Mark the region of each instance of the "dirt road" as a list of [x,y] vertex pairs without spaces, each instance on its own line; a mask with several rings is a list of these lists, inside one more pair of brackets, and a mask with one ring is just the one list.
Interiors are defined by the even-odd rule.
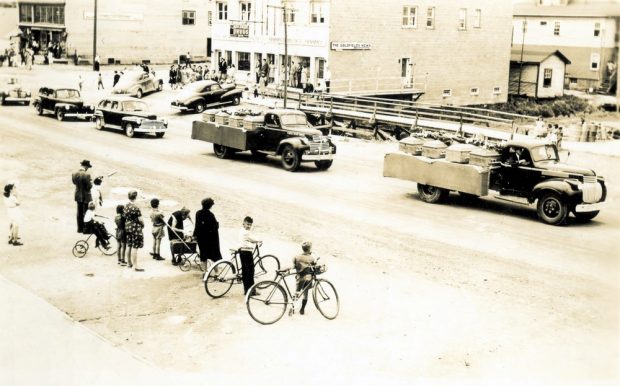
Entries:
[[[456,196],[446,205],[428,205],[417,199],[414,184],[381,177],[383,155],[396,145],[338,139],[338,158],[328,172],[318,172],[310,166],[295,174],[283,171],[276,160],[255,164],[247,154],[228,161],[215,158],[209,144],[189,140],[191,116],[170,115],[171,129],[164,139],[128,138],[114,131],[97,131],[90,122],[61,123],[49,117],[37,117],[31,108],[7,107],[0,109],[0,181],[18,178],[25,219],[22,248],[0,245],[0,274],[40,295],[111,342],[164,368],[205,377],[230,375],[232,384],[365,384],[460,383],[466,380],[476,384],[557,384],[618,383],[620,266],[617,259],[619,218],[617,159],[575,152],[570,162],[592,167],[607,177],[612,188],[610,205],[593,223],[553,227],[538,222],[533,210],[502,205],[488,199],[466,204]],[[171,203],[166,212],[187,204],[194,212],[205,195],[215,198],[214,212],[221,224],[222,250],[235,246],[236,233],[244,214],[252,215],[266,246],[265,250],[288,262],[304,239],[314,240],[315,250],[330,267],[325,277],[334,282],[342,298],[341,315],[334,321],[324,320],[313,307],[305,316],[286,317],[274,326],[260,326],[249,318],[238,287],[227,297],[213,301],[205,295],[199,272],[183,273],[168,263],[147,259],[148,247],[141,254],[147,272],[139,273],[118,267],[114,260],[90,251],[86,258],[77,260],[69,253],[76,239],[70,175],[85,157],[94,164],[93,175],[119,171],[105,182],[105,211],[111,217],[114,205],[125,201],[126,188],[139,188],[143,213],[148,213],[147,201],[153,194]],[[170,94],[162,93],[148,98],[163,112]]]

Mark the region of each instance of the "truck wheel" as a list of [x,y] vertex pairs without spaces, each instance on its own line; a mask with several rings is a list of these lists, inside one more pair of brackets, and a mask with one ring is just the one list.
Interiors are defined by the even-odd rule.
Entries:
[[134,137],[135,133],[132,123],[128,122],[125,125],[125,132],[126,136],[131,138]]
[[224,159],[229,158],[232,152],[231,149],[223,145],[215,144],[213,144],[213,149],[215,154],[217,158]]
[[299,166],[300,162],[300,158],[299,153],[295,150],[293,146],[289,144],[290,145],[285,145],[281,155],[281,162],[284,169],[291,172],[297,170]]
[[601,211],[594,211],[590,212],[574,212],[574,214],[577,220],[581,222],[586,222],[591,220],[596,217],[599,213]]
[[196,113],[201,113],[205,110],[205,106],[203,102],[197,102],[194,107]]
[[316,167],[320,170],[326,170],[330,168],[332,166],[333,160],[323,160],[321,161],[315,161],[315,163]]
[[56,112],[56,116],[58,121],[63,121],[65,117],[64,111],[61,110],[63,109],[57,109]]
[[540,219],[544,222],[551,225],[561,225],[565,221],[568,214],[568,207],[560,195],[554,192],[550,192],[543,195],[538,199],[537,212]]
[[436,203],[443,200],[447,195],[448,191],[444,189],[436,187],[430,185],[418,184],[418,190],[420,198],[425,202],[430,203]]

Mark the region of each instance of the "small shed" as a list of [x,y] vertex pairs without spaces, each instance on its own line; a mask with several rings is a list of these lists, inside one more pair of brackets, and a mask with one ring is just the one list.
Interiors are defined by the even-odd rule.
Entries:
[[509,94],[516,95],[523,95],[538,98],[551,98],[563,96],[566,65],[571,63],[569,59],[559,51],[536,52],[530,51],[513,50],[511,53],[509,89]]

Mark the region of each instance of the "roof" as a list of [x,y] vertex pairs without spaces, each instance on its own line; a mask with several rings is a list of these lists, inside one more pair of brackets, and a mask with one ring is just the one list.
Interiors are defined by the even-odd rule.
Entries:
[[509,61],[519,63],[541,63],[550,57],[554,55],[556,56],[566,64],[571,64],[571,61],[563,54],[559,50],[551,51],[523,51],[523,59],[521,62],[521,49],[511,50],[511,57]]
[[615,17],[620,16],[620,3],[599,3],[577,4],[573,4],[562,6],[539,6],[531,4],[515,4],[513,10],[513,16],[531,16],[582,17]]

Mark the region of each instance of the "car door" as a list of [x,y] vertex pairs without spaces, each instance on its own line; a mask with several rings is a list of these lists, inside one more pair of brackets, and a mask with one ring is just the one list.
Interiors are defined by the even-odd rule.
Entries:
[[[502,187],[507,194],[519,196],[528,196],[534,187],[541,179],[541,171],[533,166],[531,156],[527,148],[512,145],[512,149],[507,149],[503,156],[503,160],[500,171],[501,175]],[[520,152],[520,156],[516,157],[516,152]],[[522,162],[517,162],[517,160],[522,160]]]
[[278,145],[285,135],[283,131],[280,127],[280,122],[279,118],[276,114],[270,113],[265,114],[265,125],[264,129],[261,134],[263,142],[263,149],[270,151],[275,151]]
[[218,103],[222,102],[221,98],[224,93],[226,92],[218,83],[211,85],[210,93],[211,93],[212,102],[214,103]]
[[122,125],[121,104],[119,101],[112,101],[111,105],[108,112],[109,121],[105,120],[112,125],[120,126]]
[[43,109],[50,110],[54,111],[56,96],[56,91],[50,91],[45,95],[43,96],[41,101],[42,103]]

